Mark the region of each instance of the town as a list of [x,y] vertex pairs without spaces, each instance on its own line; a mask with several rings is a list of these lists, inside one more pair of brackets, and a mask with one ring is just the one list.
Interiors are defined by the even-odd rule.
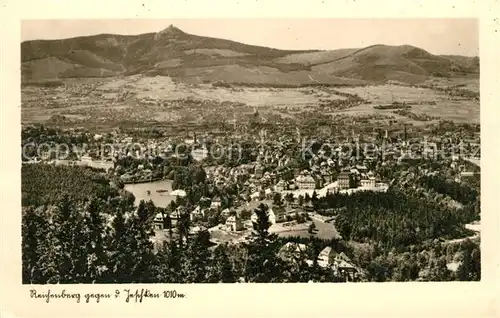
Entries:
[[[281,49],[192,34],[171,25],[164,29],[136,35],[102,34],[54,40],[28,40],[21,43],[21,130],[22,279],[25,284],[106,283],[234,283],[468,281],[481,281],[481,166],[479,58],[474,47],[460,56],[466,42],[456,39],[450,45],[458,54],[407,44],[406,37],[397,45],[374,43],[361,32],[347,49],[330,42],[331,49]],[[435,38],[435,34],[424,35],[431,20],[418,28],[420,37]],[[467,25],[459,30],[478,28],[457,19],[445,23]],[[329,36],[313,45],[326,48]],[[439,38],[438,45],[451,41],[449,35]],[[296,45],[303,40],[292,34]],[[379,35],[393,34],[388,28]]]
[[[322,239],[343,239],[335,227],[336,209],[321,206],[317,200],[338,194],[349,195],[358,192],[386,192],[395,181],[386,172],[388,167],[404,167],[406,162],[412,163],[426,161],[432,164],[419,173],[426,177],[444,171],[456,182],[478,178],[478,132],[469,132],[468,139],[463,139],[464,131],[436,136],[409,136],[406,124],[400,132],[376,131],[369,135],[358,134],[340,143],[336,140],[315,138],[309,145],[305,143],[306,136],[300,134],[283,136],[274,142],[269,131],[261,130],[257,136],[232,134],[230,138],[213,137],[209,134],[152,138],[142,137],[140,130],[130,134],[117,131],[97,134],[81,129],[60,130],[34,126],[23,127],[23,164],[84,167],[98,171],[109,179],[114,187],[127,190],[134,195],[137,210],[142,201],[151,201],[159,210],[153,217],[154,235],[151,240],[157,247],[178,235],[178,225],[187,214],[190,222],[189,236],[207,230],[212,244],[242,244],[250,240],[257,217],[255,211],[262,203],[268,207],[269,231],[283,237],[316,237]],[[365,271],[343,253],[339,253],[326,246],[316,257],[318,264],[333,271],[347,281],[365,279]],[[305,251],[307,247],[301,243],[287,242],[278,255],[288,260]],[[229,151],[214,153],[215,146]],[[47,147],[34,147],[42,143]]]

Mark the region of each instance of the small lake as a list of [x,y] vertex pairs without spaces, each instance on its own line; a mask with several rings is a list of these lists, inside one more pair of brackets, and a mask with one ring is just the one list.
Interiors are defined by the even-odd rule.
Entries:
[[[142,199],[146,201],[152,200],[156,207],[167,207],[170,202],[176,199],[176,196],[169,195],[172,191],[172,180],[160,180],[160,181],[132,184],[126,184],[124,187],[125,190],[131,192],[135,197],[135,204],[138,205]],[[156,190],[167,190],[167,192],[160,193]],[[149,190],[150,194],[149,196],[147,192]]]

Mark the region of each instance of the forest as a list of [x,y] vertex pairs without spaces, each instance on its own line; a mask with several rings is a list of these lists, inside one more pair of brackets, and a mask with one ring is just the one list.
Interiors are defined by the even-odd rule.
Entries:
[[437,175],[433,175],[429,176],[423,176],[420,180],[420,184],[425,187],[433,190],[441,194],[447,195],[453,199],[463,204],[469,204],[474,202],[478,200],[479,196],[478,192],[474,189],[466,185],[463,185],[456,182],[446,180],[444,177]]
[[464,228],[464,224],[479,219],[479,213],[476,209],[470,208],[459,210],[453,210],[445,205],[408,195],[394,189],[387,192],[377,193],[368,191],[355,193],[350,195],[344,194],[330,194],[323,198],[312,199],[313,204],[319,213],[329,216],[335,216],[335,226],[344,239],[362,242],[374,242],[388,248],[395,248],[423,244],[426,240],[441,239],[449,239],[463,237],[470,233]]
[[109,180],[94,170],[84,167],[29,164],[22,166],[21,175],[22,206],[37,206],[55,202],[66,196],[71,200],[78,201],[90,197],[95,196],[101,199],[106,199],[118,195],[117,190],[109,186]]
[[[177,237],[157,246],[150,241],[154,234],[152,230],[152,221],[157,210],[151,202],[142,202],[136,210],[131,202],[120,198],[105,201],[101,199],[92,198],[75,203],[66,197],[60,201],[50,206],[28,207],[23,209],[22,230],[23,284],[66,283],[191,283],[272,282],[343,281],[341,277],[334,277],[333,272],[321,268],[316,264],[310,266],[305,263],[306,255],[297,262],[287,262],[278,257],[278,251],[284,242],[268,231],[270,224],[266,205],[262,205],[257,210],[259,218],[251,239],[243,245],[221,245],[214,247],[209,240],[210,236],[206,230],[193,235],[189,234],[189,216],[176,225]],[[317,242],[310,247],[320,248]]]
[[[281,238],[269,232],[268,206],[262,205],[253,211],[259,216],[250,239],[243,244],[215,245],[211,242],[209,232],[203,230],[193,235],[190,230],[195,224],[189,219],[189,212],[196,202],[200,202],[202,194],[211,197],[218,194],[226,207],[237,194],[236,189],[226,188],[218,190],[208,183],[204,171],[196,166],[171,168],[179,187],[186,187],[187,196],[164,209],[156,207],[152,202],[142,202],[138,207],[134,206],[134,196],[122,189],[113,187],[104,175],[83,167],[36,165],[23,165],[22,176],[23,210],[22,232],[23,283],[166,283],[267,282],[338,282],[346,280],[335,275],[333,271],[323,269],[315,262],[310,267],[306,262],[307,258],[315,261],[319,251],[328,246],[338,253],[344,252],[364,271],[363,276],[365,281],[416,281],[480,280],[480,244],[466,239],[456,244],[447,244],[445,240],[465,237],[471,234],[463,225],[480,218],[477,201],[458,209],[394,188],[385,193],[361,192],[350,194],[330,194],[320,199],[315,195],[301,200],[310,203],[318,213],[335,218],[334,224],[343,238],[339,240],[323,240],[316,238]],[[169,238],[166,242],[156,242],[153,221],[155,214],[170,212],[182,205],[182,218],[174,225],[167,225]],[[287,242],[303,243],[308,247],[308,252],[293,262],[283,261],[279,256],[279,250]],[[446,267],[451,263],[460,264],[455,272]],[[207,223],[212,226],[219,222],[217,217]]]

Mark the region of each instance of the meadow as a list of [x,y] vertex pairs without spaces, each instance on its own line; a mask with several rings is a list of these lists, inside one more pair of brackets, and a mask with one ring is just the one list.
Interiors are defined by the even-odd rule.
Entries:
[[[380,85],[345,87],[330,87],[320,86],[291,88],[228,86],[216,86],[208,83],[196,84],[183,83],[166,76],[147,77],[140,75],[135,76],[78,80],[74,79],[65,80],[66,87],[22,87],[22,121],[26,123],[53,121],[53,117],[59,115],[65,116],[58,119],[59,124],[77,125],[98,124],[115,124],[128,121],[154,122],[163,123],[212,121],[217,119],[224,120],[234,120],[257,109],[263,112],[298,118],[302,112],[318,110],[328,114],[344,114],[350,116],[361,116],[377,114],[386,115],[399,121],[422,125],[430,122],[417,120],[393,113],[391,109],[374,109],[374,106],[391,104],[395,102],[411,104],[411,113],[418,115],[424,114],[440,120],[450,120],[458,122],[479,123],[479,100],[448,96],[445,92],[433,89],[398,85]],[[451,86],[470,87],[478,86],[478,79],[438,79],[431,83],[438,88]],[[349,105],[345,108],[336,108],[335,102],[345,101],[347,97],[340,94],[354,94],[367,101],[357,105]],[[328,105],[330,101],[334,103],[332,107],[320,110],[321,105]],[[283,108],[293,109],[294,113],[283,113]]]

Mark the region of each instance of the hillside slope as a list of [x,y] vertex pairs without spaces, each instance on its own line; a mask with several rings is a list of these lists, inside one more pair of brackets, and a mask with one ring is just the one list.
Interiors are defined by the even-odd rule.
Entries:
[[412,46],[392,46],[377,45],[361,49],[346,49],[326,51],[311,50],[307,51],[292,51],[249,45],[227,40],[193,35],[184,32],[172,25],[160,32],[130,36],[106,34],[58,40],[41,40],[22,42],[21,47],[21,66],[23,83],[78,77],[104,77],[137,74],[170,76],[176,79],[189,82],[214,82],[221,81],[236,83],[292,85],[315,84],[362,84],[367,82],[377,82],[393,79],[411,83],[424,81],[430,76],[446,76],[474,72],[478,66],[474,59],[454,56],[437,56]]
[[317,72],[324,72],[332,75],[344,77],[358,78],[375,82],[390,80],[396,80],[409,83],[417,83],[423,81],[430,76],[447,76],[462,75],[474,71],[468,64],[461,60],[434,55],[426,51],[419,48],[407,45],[397,46],[376,45],[364,48],[330,62],[316,65],[311,69]]

